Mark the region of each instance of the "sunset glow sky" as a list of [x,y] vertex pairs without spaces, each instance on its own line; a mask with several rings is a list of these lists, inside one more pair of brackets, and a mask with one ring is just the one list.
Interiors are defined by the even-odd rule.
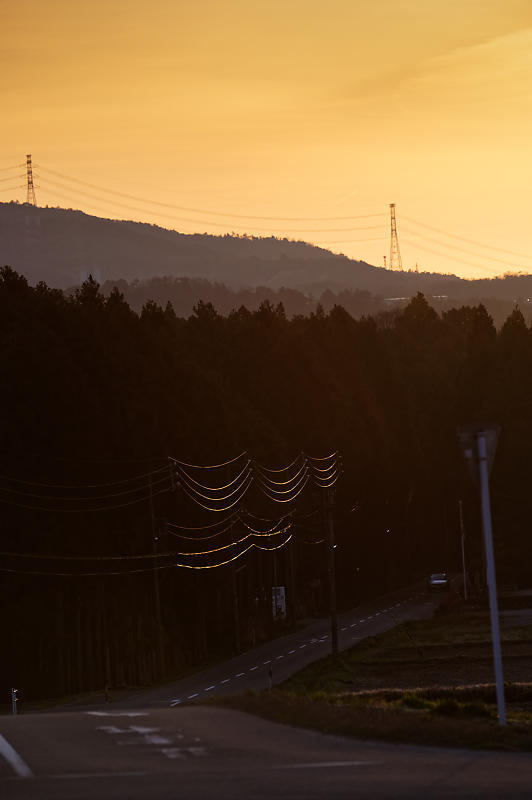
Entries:
[[[532,1],[523,0],[333,0],[121,0],[0,0],[2,122],[0,168],[22,163],[29,152],[40,167],[35,167],[38,204],[79,208],[101,216],[149,221],[185,232],[278,234],[308,240],[380,266],[389,248],[389,203],[395,201],[403,266],[479,277],[532,268],[529,207],[532,172]],[[1,200],[25,199],[22,171],[2,170]],[[142,199],[131,200],[61,178],[48,170]],[[201,210],[192,212],[156,205],[152,201]],[[279,221],[244,219],[238,216],[276,217]],[[366,219],[327,219],[377,214]]]

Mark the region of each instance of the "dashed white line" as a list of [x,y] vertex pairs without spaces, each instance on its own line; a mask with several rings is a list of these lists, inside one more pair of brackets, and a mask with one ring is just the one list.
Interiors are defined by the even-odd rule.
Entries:
[[315,768],[338,767],[347,767],[364,766],[377,765],[383,762],[371,761],[333,761],[331,762],[316,762],[293,764],[275,766],[273,769],[296,769]]
[[302,649],[306,647],[308,645],[306,644],[301,644],[299,647],[299,649]]
[[237,674],[236,673],[235,678],[239,678],[244,676],[245,674],[246,673],[242,672]]
[[284,656],[282,653],[280,656],[279,654],[276,658],[276,660],[278,660],[284,658]]
[[344,626],[340,628],[342,629],[340,630],[345,631],[347,628],[347,626]]
[[254,666],[250,668],[249,671],[253,671],[258,669],[258,666]]
[[289,651],[288,654],[292,654],[296,652],[296,651],[297,650],[293,649]]
[[221,684],[225,684],[229,682],[230,682],[230,680],[232,679],[228,678],[223,680],[222,679]]
[[187,700],[188,699],[193,699],[199,696],[199,694],[197,693],[193,693],[192,695],[188,696]]
[[181,703],[181,699],[175,699],[170,703],[170,707],[173,707]]
[[271,660],[267,660],[263,662],[263,665],[267,665],[271,663]]
[[30,778],[34,776],[30,768],[26,763],[19,755],[7,740],[0,734],[0,753],[6,760],[18,777],[23,778]]
[[206,692],[210,691],[215,688],[215,685],[212,685],[204,689],[205,693]]

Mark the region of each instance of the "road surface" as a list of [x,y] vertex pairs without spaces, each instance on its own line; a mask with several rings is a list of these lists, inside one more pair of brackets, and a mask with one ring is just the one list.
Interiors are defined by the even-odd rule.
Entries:
[[[293,633],[196,675],[161,688],[139,692],[118,702],[0,718],[0,797],[4,800],[93,800],[97,796],[107,800],[173,799],[230,800],[237,798],[293,800],[372,798],[531,798],[532,760],[528,755],[429,748],[382,743],[369,743],[276,724],[237,711],[197,705],[198,698],[253,688],[266,688],[271,666],[273,684],[330,651],[328,620],[322,620],[299,632]],[[437,600],[418,589],[363,606],[340,617],[340,648],[347,648],[360,638],[378,633],[403,620],[431,615]]]

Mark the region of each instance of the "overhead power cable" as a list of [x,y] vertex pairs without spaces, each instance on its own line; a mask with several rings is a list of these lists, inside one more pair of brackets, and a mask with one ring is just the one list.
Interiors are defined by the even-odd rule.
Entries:
[[188,483],[182,474],[180,474],[180,479],[182,484],[186,485],[189,490],[201,498],[214,502],[221,502],[227,500],[240,491],[240,490],[252,474],[250,469],[246,469],[246,473],[237,487],[225,495],[219,496],[211,496],[201,492],[193,486]]
[[337,451],[333,451],[332,453],[327,456],[323,457],[318,457],[310,456],[309,454],[305,454],[306,458],[307,458],[311,461],[315,461],[322,462],[329,461],[338,455]]
[[164,531],[168,534],[181,539],[195,541],[204,541],[216,538],[222,535],[230,530],[234,530],[235,525],[239,521],[237,520],[224,528],[214,533],[202,536],[201,535],[189,536],[166,529],[168,530]]
[[101,495],[80,496],[54,495],[46,495],[27,492],[14,489],[7,487],[0,487],[0,498],[2,492],[24,497],[33,498],[41,500],[49,500],[73,502],[103,500],[136,493],[141,491],[145,491],[149,488],[159,486],[160,484],[170,480],[169,476],[164,477],[146,484],[119,492],[114,492]]
[[259,465],[254,463],[253,466],[255,469],[255,474],[261,479],[269,484],[273,486],[285,486],[297,482],[302,473],[309,469],[308,462],[305,461],[297,472],[294,476],[287,480],[281,481],[274,480],[268,476],[263,473]]
[[[490,272],[498,276],[501,275],[501,270],[496,270],[481,264],[480,265],[473,262],[455,257],[427,247],[416,242],[402,237],[402,241],[405,242],[413,247],[420,249],[433,255],[447,259],[456,263],[464,264],[476,268],[474,269]],[[480,254],[478,258],[482,258]]]
[[26,163],[22,163],[20,164],[12,165],[8,166],[0,167],[0,171],[6,171],[14,169],[21,169],[26,167]]
[[101,488],[107,486],[112,486],[121,485],[143,479],[167,471],[168,467],[164,466],[151,471],[115,481],[92,484],[61,484],[47,483],[24,479],[19,478],[6,475],[0,474],[0,479],[24,485],[63,489],[84,489]]
[[197,481],[180,467],[177,473],[179,477],[185,476],[188,481],[205,490],[212,491],[221,491],[229,488],[237,482],[249,467],[251,463],[251,459],[248,459],[242,470],[230,482],[220,486],[208,486]]
[[278,489],[265,482],[260,473],[255,475],[261,486],[265,487],[269,491],[277,495],[277,494],[282,495],[291,494],[294,490],[298,489],[302,482],[308,479],[308,470],[306,467],[305,470],[300,476],[296,483],[291,488],[287,489]]
[[301,493],[304,489],[308,482],[309,478],[307,475],[304,482],[295,494],[289,498],[282,499],[278,497],[272,496],[266,488],[262,485],[258,484],[260,489],[263,494],[271,500],[275,502],[282,503],[288,503],[294,501]]
[[329,467],[323,468],[316,467],[314,464],[310,463],[310,467],[313,472],[316,473],[329,473],[333,470],[338,468],[338,464],[335,460]]
[[181,484],[181,488],[186,495],[194,502],[201,507],[208,511],[220,513],[231,509],[238,505],[247,492],[253,480],[253,476],[250,476],[244,489],[240,495],[230,504],[221,508],[211,507],[203,503],[199,500],[185,487],[184,483]]
[[[223,229],[234,228],[240,229],[246,232],[250,230],[250,222],[246,225],[230,222],[219,222],[212,220],[199,219],[177,216],[161,211],[134,206],[130,204],[115,200],[108,200],[93,194],[76,189],[74,194],[85,196],[105,205],[117,206],[144,214],[154,214],[178,222],[183,222],[193,225],[204,225]],[[325,228],[279,228],[276,224],[266,228],[252,224],[253,231],[272,233],[274,232],[291,234],[296,233],[332,233],[364,230],[372,230],[382,228],[382,224],[357,227]],[[71,188],[46,178],[47,182],[69,191]],[[61,196],[54,188],[52,193]]]
[[303,458],[304,460],[305,456],[300,452],[295,459],[291,463],[284,467],[278,469],[274,469],[266,467],[262,465],[255,460],[253,461],[254,465],[260,466],[258,467],[265,472],[276,473],[281,473],[287,471],[293,467],[299,461]]
[[0,503],[4,503],[18,507],[24,508],[35,511],[41,511],[53,513],[84,513],[101,512],[113,510],[137,504],[141,502],[147,501],[161,494],[167,493],[171,488],[170,486],[156,492],[152,492],[144,496],[128,502],[118,503],[104,506],[87,508],[58,508],[34,505],[34,504],[16,502],[8,498],[0,498]]
[[168,457],[177,464],[188,468],[199,469],[218,469],[229,465],[237,461],[243,457],[247,455],[247,451],[244,451],[237,456],[224,462],[218,464],[212,465],[200,465],[188,463],[177,459],[171,456]]
[[230,520],[234,520],[238,519],[238,514],[234,512],[223,520],[219,520],[213,523],[201,526],[191,527],[193,526],[182,526],[175,523],[166,522],[166,525],[177,529],[190,531],[195,530],[201,531],[222,525]]
[[438,239],[418,233],[413,230],[403,226],[402,230],[409,234],[420,238],[424,241],[427,241],[449,249],[479,258],[506,265],[507,267],[512,266],[507,259],[503,259],[496,257],[478,253],[460,246],[447,243]]
[[402,219],[424,228],[451,238],[471,244],[483,249],[488,249],[491,251],[495,251],[532,260],[532,256],[514,251],[501,248],[490,245],[462,236],[450,233],[446,231],[426,224],[409,217],[401,215]]
[[127,575],[151,572],[166,569],[179,568],[183,568],[195,570],[214,569],[225,565],[235,561],[240,558],[252,549],[258,549],[264,551],[273,551],[283,548],[292,538],[292,534],[284,541],[279,545],[267,547],[252,543],[241,552],[230,558],[216,564],[204,565],[193,565],[182,563],[174,563],[166,565],[156,565],[149,567],[132,570],[114,571],[84,572],[59,572],[13,569],[0,566],[0,572],[57,577],[83,577]]
[[357,219],[364,219],[387,216],[384,212],[380,212],[361,215],[312,217],[304,216],[294,217],[249,215],[231,212],[225,212],[189,207],[153,200],[135,195],[131,195],[81,180],[41,165],[35,164],[37,168],[68,181],[89,187],[101,192],[152,205],[184,211],[190,213],[196,213],[229,218],[268,221],[304,222],[309,221],[317,222],[324,221],[345,221]]
[[30,553],[8,552],[0,552],[0,556],[5,557],[24,558],[36,560],[87,561],[112,561],[143,560],[156,558],[166,558],[180,556],[187,556],[198,557],[210,554],[231,548],[252,537],[271,537],[279,535],[289,530],[291,526],[289,525],[276,531],[260,533],[250,532],[243,537],[232,542],[214,549],[195,552],[184,551],[176,551],[157,553],[151,553],[139,555],[97,556],[87,555],[83,556],[73,555],[40,554]]

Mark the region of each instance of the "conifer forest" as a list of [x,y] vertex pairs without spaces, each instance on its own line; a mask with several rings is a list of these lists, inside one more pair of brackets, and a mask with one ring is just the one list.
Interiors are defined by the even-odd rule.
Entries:
[[[146,302],[138,314],[116,289],[105,295],[91,278],[70,295],[41,283],[35,286],[7,266],[0,271],[0,529],[0,595],[3,638],[2,687],[20,686],[25,699],[58,697],[91,690],[150,685],[258,643],[307,619],[328,614],[327,525],[334,525],[337,598],[340,610],[425,577],[429,572],[462,570],[458,502],[463,506],[469,578],[474,586],[482,567],[477,488],[469,477],[456,439],[458,425],[490,421],[502,426],[492,478],[493,525],[498,583],[518,586],[530,579],[532,495],[528,486],[532,448],[532,332],[517,306],[498,329],[483,305],[458,307],[438,314],[419,293],[405,307],[355,319],[340,305],[289,318],[282,306],[263,302],[256,311],[238,308],[223,316],[208,303],[198,302],[189,318],[178,318],[172,306]],[[272,587],[286,587],[286,617],[272,613]]]

